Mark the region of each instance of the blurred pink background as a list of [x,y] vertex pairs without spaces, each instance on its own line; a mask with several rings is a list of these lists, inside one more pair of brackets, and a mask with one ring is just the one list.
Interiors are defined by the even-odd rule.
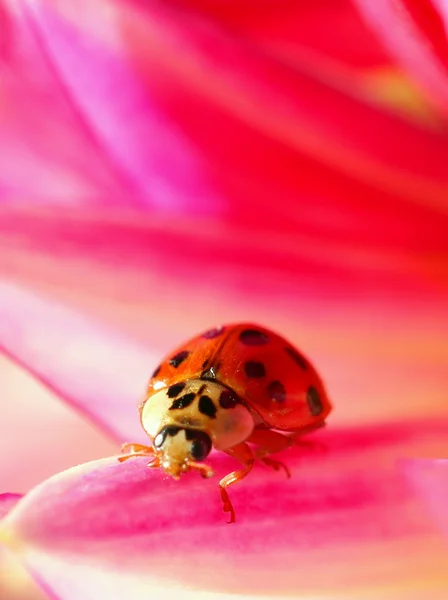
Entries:
[[[0,3],[0,54],[2,62],[0,158],[0,273],[5,282],[26,286],[138,341],[158,357],[197,331],[224,322],[252,320],[277,330],[301,346],[321,370],[335,405],[331,426],[415,421],[446,418],[448,385],[447,168],[446,14],[441,3],[408,1],[421,28],[407,32],[395,2],[377,0],[259,3],[243,4],[181,0],[163,3],[115,2],[6,2]],[[53,474],[77,464],[116,453],[118,446],[6,356],[0,356],[1,406],[0,435],[0,491],[24,493]],[[41,598],[22,568],[5,558],[0,561],[0,600]],[[32,310],[26,316],[30,339],[39,334],[45,368],[64,363],[64,349],[45,345],[45,327],[34,330]],[[75,380],[77,361],[101,362],[100,349],[85,342],[67,360]],[[10,322],[20,326],[21,313],[11,309]],[[55,374],[71,386],[62,367]],[[20,354],[21,341],[9,338]]]

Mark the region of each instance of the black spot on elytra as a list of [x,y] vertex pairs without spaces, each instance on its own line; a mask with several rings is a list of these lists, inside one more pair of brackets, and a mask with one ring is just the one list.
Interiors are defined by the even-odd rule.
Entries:
[[301,369],[306,370],[307,370],[308,367],[306,359],[298,352],[293,348],[287,347],[284,350],[294,361]]
[[175,436],[181,429],[180,427],[172,426],[166,426],[158,433],[154,439],[153,444],[154,448],[159,449],[164,443],[167,435],[171,436]]
[[196,394],[194,393],[188,393],[174,401],[169,410],[181,409],[185,409],[187,407],[192,403],[195,398]]
[[310,385],[307,392],[307,402],[312,416],[319,416],[323,411],[323,405],[319,394],[316,388]]
[[181,363],[184,362],[189,355],[188,351],[185,350],[180,352],[170,359],[169,364],[175,368],[178,368]]
[[225,328],[221,326],[222,327],[217,327],[209,330],[202,334],[202,337],[206,339],[211,339],[215,338],[219,336],[224,332]]
[[209,396],[204,395],[200,397],[198,408],[200,412],[205,415],[211,418],[215,418],[217,410],[212,400]]
[[152,375],[151,374],[151,378],[156,378],[159,373],[161,369],[161,365],[159,365],[154,371]]
[[244,370],[247,377],[252,378],[260,378],[265,376],[266,372],[263,363],[254,361],[249,361],[244,364]]
[[276,402],[281,403],[286,400],[286,391],[284,385],[280,381],[276,380],[271,382],[267,387],[267,391],[271,399]]
[[174,384],[168,388],[167,393],[168,397],[171,398],[175,398],[182,392],[185,387],[185,382],[181,382]]
[[207,359],[205,359],[203,363],[201,368],[204,369],[206,368],[209,362],[209,361],[208,357]]
[[212,366],[206,371],[202,373],[201,378],[201,379],[210,380],[215,380],[217,376],[215,367]]
[[238,397],[230,390],[223,390],[220,395],[219,402],[220,406],[225,409],[230,409],[235,407],[239,402]]
[[268,336],[264,333],[258,330],[254,329],[246,329],[241,332],[239,336],[239,340],[246,345],[253,346],[266,345],[269,341]]

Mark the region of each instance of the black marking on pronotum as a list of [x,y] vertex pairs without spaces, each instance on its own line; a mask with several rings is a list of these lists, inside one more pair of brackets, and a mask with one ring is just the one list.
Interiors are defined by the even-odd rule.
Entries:
[[185,350],[180,352],[173,357],[169,360],[169,364],[175,368],[178,368],[181,363],[189,356],[189,351]]
[[199,389],[197,393],[199,395],[201,395],[207,386],[205,385],[207,384],[203,384]]
[[194,400],[197,394],[193,393],[188,393],[174,401],[169,410],[182,409],[184,409],[188,407]]
[[158,449],[163,445],[167,436],[175,436],[182,428],[175,426],[166,426],[158,433],[154,439],[153,444],[154,448]]
[[251,346],[257,346],[267,344],[269,340],[268,336],[264,333],[258,330],[254,329],[245,329],[239,334],[239,339],[243,344]]
[[202,337],[206,339],[212,339],[217,337],[223,333],[225,329],[222,325],[221,327],[219,327],[213,328],[209,330],[202,334]]
[[212,400],[209,396],[204,395],[200,397],[198,408],[200,412],[205,415],[211,418],[215,418],[216,416],[217,409]]
[[175,398],[182,392],[185,387],[186,383],[184,382],[180,382],[172,385],[168,388],[167,393],[168,397],[171,398]]
[[239,402],[238,398],[235,393],[230,390],[226,389],[221,392],[219,399],[219,403],[222,408],[226,409],[230,409],[235,407]]
[[293,348],[289,347],[285,347],[287,348],[284,348],[285,352],[289,355],[300,368],[306,371],[308,367],[306,359],[297,351]]
[[276,380],[271,382],[267,387],[267,391],[270,397],[274,402],[281,403],[286,400],[286,391],[284,385],[280,381]]
[[215,380],[217,375],[215,367],[212,366],[206,371],[202,373],[201,378],[201,379],[210,380]]
[[244,370],[248,378],[260,378],[265,376],[266,372],[263,363],[255,361],[249,361],[244,364]]
[[307,402],[312,416],[319,416],[323,411],[323,405],[319,394],[316,388],[310,385],[307,392]]
[[152,378],[156,378],[159,373],[161,369],[161,365],[159,365],[154,371],[151,377]]

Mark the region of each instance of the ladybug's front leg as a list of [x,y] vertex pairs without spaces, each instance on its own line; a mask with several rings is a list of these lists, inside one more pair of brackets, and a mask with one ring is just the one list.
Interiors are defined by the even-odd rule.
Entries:
[[290,477],[289,469],[281,462],[271,458],[269,458],[269,455],[277,453],[287,449],[294,444],[294,440],[292,438],[275,431],[267,429],[255,429],[247,441],[259,447],[255,450],[255,456],[261,460],[265,464],[273,468],[278,471],[283,468],[288,478]]
[[139,456],[152,456],[154,453],[154,449],[151,447],[139,444],[131,443],[126,443],[121,447],[121,452],[125,455],[118,458],[119,462],[123,462],[131,458]]
[[235,523],[235,512],[231,502],[227,491],[227,487],[245,478],[252,469],[255,461],[255,458],[251,449],[246,443],[242,443],[224,451],[230,456],[240,461],[244,465],[244,469],[230,473],[222,479],[219,483],[224,512],[230,512],[230,520],[228,523]]

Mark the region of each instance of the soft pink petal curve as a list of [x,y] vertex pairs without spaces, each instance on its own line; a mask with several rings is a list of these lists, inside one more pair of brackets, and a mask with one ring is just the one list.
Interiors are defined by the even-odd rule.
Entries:
[[[1,125],[0,148],[0,201],[20,202],[24,195],[36,203],[56,202],[65,206],[77,204],[103,205],[104,198],[124,192],[126,188],[81,117],[71,98],[66,94],[61,81],[53,70],[27,22],[21,18],[18,3],[2,2],[0,17],[0,60],[1,78],[0,87]],[[126,190],[128,202],[132,203],[130,192]]]
[[0,519],[6,516],[6,515],[19,501],[22,497],[22,494],[8,493],[0,493]]
[[111,202],[154,207],[161,206],[168,211],[185,209],[186,201],[194,197],[195,203],[187,203],[190,210],[206,213],[219,211],[221,200],[214,192],[205,174],[204,159],[195,152],[195,146],[171,119],[167,118],[145,92],[141,79],[126,59],[125,48],[105,53],[94,38],[83,36],[81,32],[52,21],[50,12],[48,23],[39,17],[39,11],[35,4],[24,1],[16,18],[19,27],[26,30],[55,80],[52,87],[60,88],[73,106],[79,121],[76,129],[85,131],[99,151],[105,163],[112,168],[117,181],[116,190],[104,190],[102,196],[116,196]]
[[55,302],[13,284],[0,282],[0,348],[73,406],[82,411],[121,442],[127,439],[144,440],[139,423],[137,407],[144,393],[149,375],[158,363],[159,358],[142,345],[133,342],[129,338]]
[[444,458],[430,460],[416,460],[407,462],[403,464],[404,471],[413,486],[417,489],[419,494],[424,498],[433,517],[438,526],[448,535],[448,459]]
[[[77,578],[76,593],[84,597],[119,597],[106,591],[120,588],[124,579],[136,592],[132,600],[140,599],[153,586],[233,593],[283,595],[367,590],[371,586],[381,589],[418,586],[429,579],[436,590],[447,590],[444,557],[439,553],[444,542],[426,513],[424,505],[412,495],[394,464],[397,455],[425,454],[446,449],[448,423],[425,423],[421,429],[406,423],[392,427],[329,430],[314,436],[315,446],[294,449],[282,457],[293,470],[292,480],[258,465],[246,480],[230,491],[239,520],[232,526],[226,525],[217,490],[217,477],[207,480],[191,474],[176,482],[145,468],[145,458],[120,464],[113,458],[80,466],[53,477],[33,490],[4,521],[3,537],[9,536],[11,548],[64,600],[76,599],[67,582]],[[235,462],[221,454],[210,459],[219,476],[234,468]],[[320,577],[316,579],[315,566],[318,562]]]
[[[333,418],[349,422],[410,418],[421,414],[446,415],[447,355],[446,337],[448,332],[446,255],[446,228],[442,219],[436,231],[429,222],[424,229],[417,226],[424,221],[411,219],[407,229],[405,214],[396,223],[377,215],[379,227],[373,227],[370,214],[353,216],[366,226],[358,240],[342,229],[332,236],[297,226],[294,233],[224,224],[220,221],[208,221],[198,228],[195,220],[143,218],[140,213],[113,214],[5,210],[0,217],[4,233],[0,242],[0,268],[10,279],[43,291],[47,304],[47,320],[51,320],[53,297],[58,314],[61,302],[75,307],[74,322],[78,311],[89,314],[89,319],[104,322],[138,340],[154,354],[148,365],[144,383],[164,354],[198,332],[223,322],[256,321],[284,334],[314,361],[324,377],[336,408]],[[29,324],[13,294],[4,298],[3,317],[19,325],[25,339],[37,339],[33,313],[33,293],[27,287]],[[67,389],[66,363],[58,367],[53,358],[59,350],[41,327],[39,335],[49,364],[45,366],[56,389]],[[87,384],[74,378],[76,402],[91,410],[91,396],[82,392]],[[93,336],[110,329],[93,326],[82,345],[84,356],[89,354]],[[101,375],[103,394],[115,396],[113,379]],[[127,404],[144,376],[140,373],[123,398]],[[367,240],[369,228],[390,241]],[[68,318],[62,339],[70,339],[73,329]],[[409,236],[409,240],[397,239],[393,230],[401,225],[400,235]],[[92,364],[108,357],[101,352],[92,358]],[[21,358],[17,340],[12,341],[15,356]],[[108,333],[104,341],[95,341],[99,346],[109,346]],[[27,356],[27,364],[33,369],[30,359],[41,355],[34,353]],[[106,374],[109,368],[106,363],[98,371]],[[411,252],[410,241],[420,247]],[[138,430],[137,415],[132,431]],[[22,351],[30,352],[25,343]]]

